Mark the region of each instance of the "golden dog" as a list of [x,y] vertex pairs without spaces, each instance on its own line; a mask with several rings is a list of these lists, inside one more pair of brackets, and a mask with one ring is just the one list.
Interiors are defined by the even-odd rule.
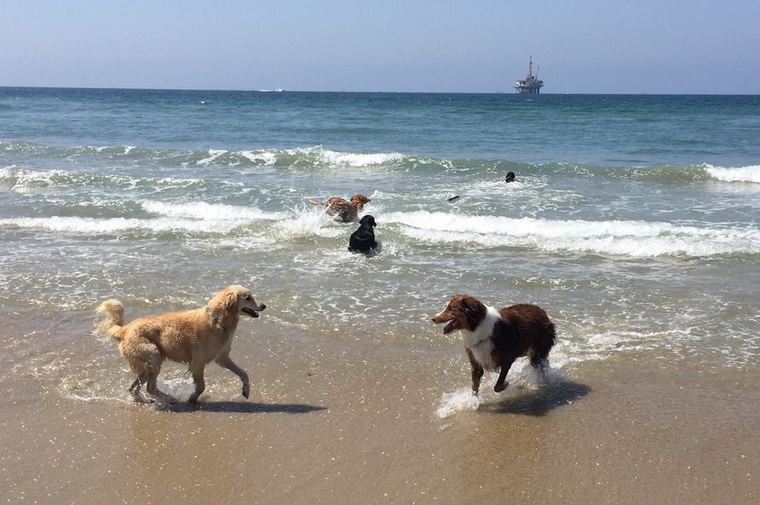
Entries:
[[362,194],[355,194],[348,201],[341,197],[333,196],[324,201],[313,199],[307,200],[307,203],[314,206],[324,206],[327,214],[334,217],[335,221],[348,222],[358,221],[358,213],[362,211],[365,204],[372,200]]
[[242,381],[242,395],[248,399],[250,386],[247,373],[235,364],[229,357],[233,337],[241,313],[255,318],[267,305],[257,304],[249,290],[240,285],[232,285],[217,293],[205,307],[181,312],[173,312],[143,317],[124,325],[124,310],[121,302],[111,299],[101,303],[97,310],[101,320],[96,329],[118,340],[120,353],[125,357],[137,377],[129,389],[136,402],[141,400],[139,393],[141,386],[146,383],[148,393],[162,403],[175,403],[176,399],[158,389],[157,380],[162,362],[167,359],[188,364],[194,380],[195,390],[188,400],[195,404],[205,388],[204,369],[212,360],[236,374]]

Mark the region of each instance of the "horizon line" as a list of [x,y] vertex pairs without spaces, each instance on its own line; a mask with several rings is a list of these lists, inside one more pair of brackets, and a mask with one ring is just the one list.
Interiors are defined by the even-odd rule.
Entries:
[[[111,86],[107,87],[95,86],[49,86],[27,85],[0,85],[0,89],[51,89],[74,90],[101,90],[124,91],[168,91],[191,92],[230,92],[275,94],[284,93],[330,93],[339,94],[343,93],[364,94],[425,94],[460,95],[523,95],[514,91],[375,91],[286,89],[280,88],[266,89],[214,88],[193,88],[127,87]],[[528,95],[532,97],[543,95],[596,95],[607,96],[611,95],[630,96],[639,96],[643,95],[654,96],[760,96],[760,93],[716,93],[694,92],[549,92]]]

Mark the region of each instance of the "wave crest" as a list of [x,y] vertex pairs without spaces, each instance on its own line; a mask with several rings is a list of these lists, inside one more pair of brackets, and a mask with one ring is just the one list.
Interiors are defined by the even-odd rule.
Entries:
[[414,239],[435,243],[459,243],[489,247],[508,247],[531,248],[552,252],[563,251],[631,256],[636,257],[653,257],[669,255],[703,256],[738,253],[760,254],[760,230],[753,228],[701,228],[693,226],[684,226],[661,222],[621,221],[552,220],[528,218],[512,218],[493,216],[472,216],[419,211],[410,213],[391,213],[385,217],[385,221],[400,224],[402,233]]
[[741,167],[724,167],[709,165],[710,164],[704,166],[704,170],[713,178],[719,181],[726,182],[735,182],[756,183],[760,184],[760,165],[756,165]]

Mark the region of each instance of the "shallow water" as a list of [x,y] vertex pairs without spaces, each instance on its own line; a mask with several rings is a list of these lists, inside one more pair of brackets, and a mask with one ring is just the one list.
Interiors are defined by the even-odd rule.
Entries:
[[[37,291],[46,292],[45,311],[87,310],[106,297],[122,297],[129,311],[152,307],[189,307],[203,303],[217,290],[230,283],[248,284],[272,309],[270,316],[284,325],[328,332],[368,335],[374,340],[434,346],[443,339],[426,321],[454,292],[470,292],[496,307],[518,302],[541,303],[559,323],[563,344],[557,352],[561,361],[596,359],[652,346],[667,349],[696,345],[698,360],[729,350],[721,365],[748,366],[758,359],[756,288],[760,279],[756,264],[760,255],[759,184],[747,180],[732,182],[709,166],[602,169],[521,164],[519,182],[502,184],[499,168],[466,161],[428,160],[430,166],[418,167],[411,156],[375,154],[365,163],[365,156],[314,148],[288,154],[272,151],[273,164],[238,166],[238,160],[199,160],[166,167],[150,151],[127,163],[93,149],[84,162],[63,150],[39,163],[28,163],[15,143],[6,142],[0,172],[0,240],[3,244],[0,300],[5,304],[37,305]],[[381,253],[369,258],[348,253],[347,240],[354,226],[335,222],[303,199],[364,191],[372,200],[364,211],[376,216]],[[451,193],[462,196],[455,203],[446,201]]]

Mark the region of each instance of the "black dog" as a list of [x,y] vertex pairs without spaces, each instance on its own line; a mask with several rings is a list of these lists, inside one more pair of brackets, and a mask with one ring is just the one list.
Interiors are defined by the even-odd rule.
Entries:
[[351,234],[349,242],[348,250],[352,252],[362,252],[366,253],[373,249],[377,248],[377,244],[375,240],[374,231],[376,224],[374,217],[371,215],[366,215],[361,218],[359,228]]

